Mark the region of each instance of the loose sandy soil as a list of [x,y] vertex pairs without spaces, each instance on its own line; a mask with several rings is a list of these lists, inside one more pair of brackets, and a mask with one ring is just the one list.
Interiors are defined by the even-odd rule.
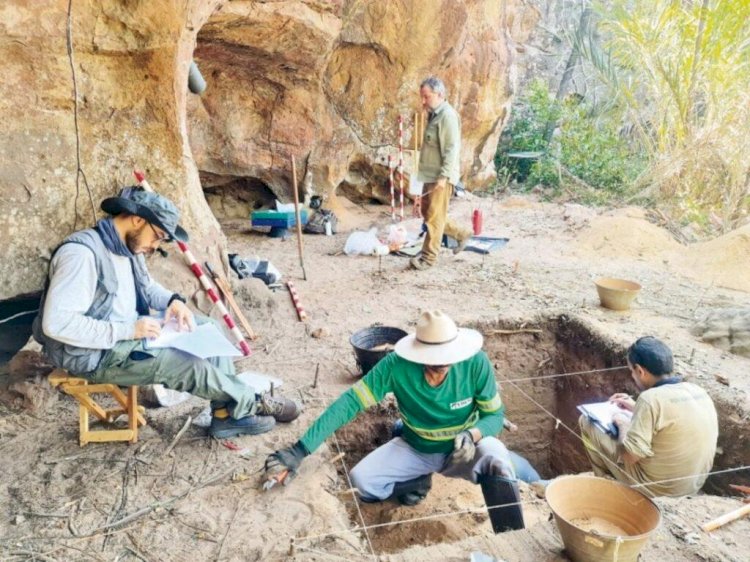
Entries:
[[[724,442],[716,463],[726,467],[749,464],[750,361],[698,342],[689,330],[698,319],[717,308],[748,307],[750,239],[748,227],[702,245],[682,246],[665,230],[648,222],[640,208],[604,212],[573,205],[553,205],[518,196],[496,201],[471,197],[453,202],[452,215],[469,225],[472,208],[482,207],[486,234],[511,238],[506,248],[489,255],[443,253],[438,267],[422,272],[408,271],[405,257],[351,257],[339,254],[348,235],[304,236],[307,280],[303,280],[294,239],[272,239],[251,230],[244,220],[224,223],[232,252],[269,258],[297,287],[310,319],[299,323],[286,291],[270,292],[258,281],[232,282],[258,335],[253,356],[239,362],[238,369],[264,372],[284,378],[283,392],[306,403],[302,418],[262,436],[234,439],[244,455],[204,436],[206,430],[192,425],[170,454],[163,454],[189,415],[196,416],[206,405],[196,398],[170,409],[150,409],[138,445],[94,444],[78,448],[76,407],[69,397],[59,397],[31,379],[24,388],[36,399],[24,402],[10,390],[0,394],[0,465],[4,485],[0,491],[0,560],[372,560],[366,537],[350,529],[361,524],[340,463],[330,462],[344,444],[332,440],[307,460],[292,485],[264,493],[258,490],[263,460],[272,451],[293,442],[324,407],[353,382],[356,368],[348,336],[376,322],[411,330],[421,310],[439,307],[461,323],[484,330],[501,378],[513,378],[529,346],[544,343],[534,333],[500,334],[492,329],[528,329],[551,317],[576,317],[591,330],[615,358],[636,336],[656,334],[673,346],[679,369],[708,390],[722,409]],[[361,506],[366,525],[429,517],[426,521],[370,529],[374,552],[388,560],[466,560],[475,549],[508,561],[565,560],[562,543],[547,506],[523,486],[527,530],[493,536],[478,487],[437,477],[430,495],[423,504],[412,509],[389,503]],[[740,520],[707,535],[698,529],[702,523],[742,505],[737,499],[703,494],[691,498],[657,500],[664,520],[642,554],[645,560],[745,561],[750,550],[750,519]],[[631,311],[619,313],[600,308],[592,281],[599,276],[622,277],[640,282],[644,288]],[[350,228],[386,227],[389,221],[382,208],[340,202],[341,221]],[[513,438],[516,447],[537,428],[522,397],[503,384],[509,416],[520,428]],[[713,481],[713,492],[727,492],[726,482],[750,484],[748,471]],[[541,372],[544,362],[536,357],[522,372]],[[311,387],[318,364],[320,373],[318,388]],[[355,454],[343,457],[349,469]],[[407,227],[417,229],[420,221],[411,220]],[[715,381],[720,373],[729,385]],[[44,372],[30,364],[27,371]]]

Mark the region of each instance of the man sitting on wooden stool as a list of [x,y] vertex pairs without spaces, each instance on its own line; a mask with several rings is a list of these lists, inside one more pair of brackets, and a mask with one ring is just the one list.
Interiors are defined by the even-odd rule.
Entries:
[[661,341],[653,337],[642,337],[629,347],[627,361],[633,380],[642,391],[635,402],[630,396],[620,393],[613,395],[609,400],[627,412],[632,412],[632,419],[624,414],[615,414],[613,422],[619,430],[617,440],[605,433],[585,416],[579,418],[582,437],[596,476],[610,474],[627,485],[642,484],[645,492],[658,496],[681,496],[697,492],[703,485],[712,466],[717,444],[718,432],[717,414],[713,402],[704,389],[673,374],[673,358],[671,350]]
[[192,329],[193,324],[209,321],[205,318],[194,318],[183,297],[166,289],[150,277],[143,256],[153,254],[162,242],[176,240],[187,241],[187,232],[178,225],[179,212],[174,204],[164,197],[136,186],[123,189],[119,196],[105,199],[100,208],[111,216],[98,222],[94,228],[76,232],[64,240],[53,253],[39,314],[34,323],[34,337],[43,345],[45,354],[55,366],[94,383],[112,383],[123,386],[157,384],[211,400],[213,415],[209,433],[219,439],[243,434],[260,434],[272,429],[277,421],[291,421],[299,415],[300,407],[293,401],[265,394],[259,395],[235,377],[234,365],[229,357],[201,359],[175,349],[146,349],[143,340],[160,336],[161,322],[147,316],[151,310],[165,311],[165,322],[174,319],[181,329]]

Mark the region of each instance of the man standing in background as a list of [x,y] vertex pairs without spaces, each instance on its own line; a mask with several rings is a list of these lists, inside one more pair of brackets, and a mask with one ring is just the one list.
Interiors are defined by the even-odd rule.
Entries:
[[424,80],[420,86],[420,95],[423,107],[428,113],[428,121],[425,128],[418,172],[418,180],[424,184],[421,206],[426,228],[426,233],[421,255],[410,260],[411,267],[418,270],[425,270],[436,264],[443,236],[445,234],[457,240],[459,245],[453,250],[454,254],[463,250],[471,235],[471,230],[462,228],[448,217],[448,209],[453,190],[460,177],[460,163],[461,131],[460,117],[454,108],[445,100],[446,92],[444,82],[433,76]]

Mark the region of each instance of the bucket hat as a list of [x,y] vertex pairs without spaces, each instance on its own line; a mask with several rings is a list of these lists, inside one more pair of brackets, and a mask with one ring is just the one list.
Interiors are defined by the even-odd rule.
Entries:
[[179,210],[170,200],[154,192],[147,191],[138,186],[131,186],[123,189],[118,196],[104,199],[101,204],[101,209],[109,215],[118,215],[122,213],[126,213],[138,216],[167,233],[169,240],[188,241],[188,234],[178,223],[180,216]]
[[440,311],[426,311],[420,317],[417,324],[415,333],[407,335],[396,343],[394,350],[396,354],[405,359],[413,362],[428,365],[450,365],[468,359],[482,349],[483,337],[476,329],[458,328],[452,319]]

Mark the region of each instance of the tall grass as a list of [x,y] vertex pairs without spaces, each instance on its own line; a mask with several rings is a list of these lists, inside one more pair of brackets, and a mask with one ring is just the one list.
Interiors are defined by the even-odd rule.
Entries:
[[599,75],[626,108],[627,116],[649,157],[648,171],[639,178],[641,193],[653,196],[670,206],[675,213],[687,220],[712,221],[724,231],[746,222],[750,208],[750,0],[613,0],[598,5],[594,26],[577,32],[575,41],[582,55],[599,71]]

